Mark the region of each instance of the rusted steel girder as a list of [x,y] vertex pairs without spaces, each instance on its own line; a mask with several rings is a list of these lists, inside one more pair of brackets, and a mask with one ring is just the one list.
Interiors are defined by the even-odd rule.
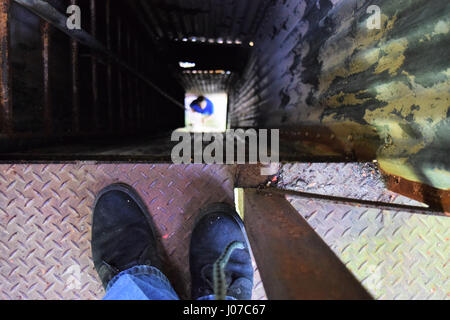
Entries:
[[279,195],[261,193],[256,189],[243,189],[243,210],[244,222],[252,249],[267,295],[269,299],[368,299],[372,298],[352,274],[319,236],[285,198]]
[[10,30],[9,26],[10,6],[10,0],[5,0],[0,2],[0,133],[9,134],[11,133],[13,128],[12,119],[12,96],[11,83],[10,54]]
[[411,181],[395,175],[389,174],[381,170],[384,177],[387,188],[392,191],[403,195],[420,202],[428,204],[433,210],[437,210],[450,217],[450,190],[441,190],[422,183]]

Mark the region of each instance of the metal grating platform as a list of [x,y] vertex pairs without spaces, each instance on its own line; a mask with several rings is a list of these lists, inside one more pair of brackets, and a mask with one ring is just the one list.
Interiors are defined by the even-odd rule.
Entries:
[[[386,211],[320,203],[316,201],[301,200],[288,197],[292,204],[376,299],[450,299],[450,242],[450,218],[434,216],[417,215],[401,212]],[[331,195],[415,205],[420,205],[415,201],[386,190],[375,165],[354,163],[344,164],[306,163],[304,164],[287,164],[282,167],[279,186],[283,188]]]
[[[98,279],[91,259],[90,234],[92,205],[97,191],[114,182],[122,182],[132,185],[145,201],[156,224],[160,240],[166,254],[166,273],[181,298],[189,298],[190,280],[188,265],[189,238],[194,216],[200,207],[209,202],[222,200],[233,204],[233,192],[236,166],[205,165],[95,164],[77,163],[67,164],[0,165],[0,299],[99,299],[103,297],[104,291]],[[256,269],[253,299],[266,299],[259,274]]]

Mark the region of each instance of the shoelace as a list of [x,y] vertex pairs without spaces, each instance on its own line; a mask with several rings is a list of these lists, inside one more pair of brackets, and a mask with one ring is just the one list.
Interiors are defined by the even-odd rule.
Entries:
[[213,265],[213,286],[215,298],[217,300],[225,300],[227,292],[227,283],[225,273],[225,268],[231,256],[232,252],[236,249],[244,249],[245,247],[243,243],[238,241],[233,241],[225,248],[223,252]]

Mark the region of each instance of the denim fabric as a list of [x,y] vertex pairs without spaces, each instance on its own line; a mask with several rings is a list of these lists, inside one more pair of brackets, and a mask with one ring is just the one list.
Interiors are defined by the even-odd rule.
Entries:
[[151,266],[142,265],[140,266],[135,266],[120,273],[111,280],[108,285],[106,290],[106,294],[103,299],[106,300],[179,300],[178,296],[170,284],[169,280],[167,278],[161,271],[156,268]]
[[[158,269],[152,266],[142,265],[138,266],[135,266],[120,273],[110,281],[106,289],[106,294],[102,300],[179,300],[178,296],[172,287],[166,276]],[[200,300],[214,300],[214,295],[210,295],[197,299]],[[237,300],[232,297],[227,297],[227,300]]]

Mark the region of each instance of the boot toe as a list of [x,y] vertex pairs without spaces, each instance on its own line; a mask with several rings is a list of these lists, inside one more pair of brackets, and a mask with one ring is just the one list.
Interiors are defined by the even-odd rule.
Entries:
[[120,184],[110,186],[101,191],[96,201],[94,208],[92,226],[92,253],[95,267],[102,279],[104,286],[114,274],[127,269],[135,265],[144,264],[157,264],[156,244],[150,219],[150,216],[144,204],[137,194],[130,187]]

